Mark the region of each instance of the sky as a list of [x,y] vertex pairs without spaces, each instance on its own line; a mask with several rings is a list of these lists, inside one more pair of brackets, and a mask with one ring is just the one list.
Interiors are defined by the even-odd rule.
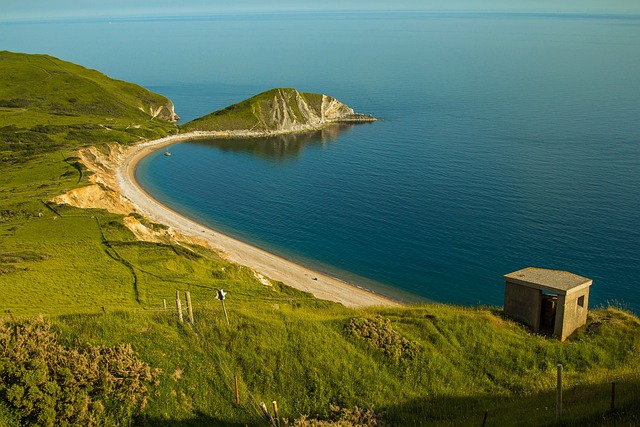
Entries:
[[108,18],[209,15],[225,13],[262,13],[288,11],[414,10],[441,12],[439,11],[541,12],[640,14],[640,0],[333,0],[311,1],[288,0],[109,0],[0,0],[0,20],[66,19],[73,18]]

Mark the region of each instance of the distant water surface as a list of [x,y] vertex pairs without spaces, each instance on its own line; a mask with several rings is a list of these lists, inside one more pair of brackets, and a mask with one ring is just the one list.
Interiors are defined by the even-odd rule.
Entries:
[[159,199],[202,222],[266,248],[350,279],[363,278],[439,302],[502,305],[503,274],[528,266],[564,269],[593,279],[591,306],[616,301],[640,313],[640,112],[640,18],[629,16],[380,13],[337,14],[238,16],[150,21],[1,24],[3,49],[49,53],[143,85],[172,98],[184,122],[276,86],[331,94],[359,111],[385,119],[373,124],[328,129],[319,134],[263,140],[194,141],[171,146],[171,158],[156,152],[141,163],[137,178]]

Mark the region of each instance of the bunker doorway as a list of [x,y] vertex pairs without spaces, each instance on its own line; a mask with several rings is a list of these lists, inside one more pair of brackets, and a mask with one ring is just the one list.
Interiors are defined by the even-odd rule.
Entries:
[[553,334],[554,332],[556,316],[557,305],[557,301],[558,297],[554,294],[549,294],[543,293],[542,296],[541,312],[540,317],[540,332],[544,334]]

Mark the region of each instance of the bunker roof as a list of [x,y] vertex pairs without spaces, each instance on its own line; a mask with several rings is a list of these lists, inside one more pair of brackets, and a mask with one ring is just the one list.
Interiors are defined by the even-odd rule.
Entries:
[[551,292],[558,294],[567,294],[576,292],[586,287],[591,286],[592,280],[566,271],[545,269],[532,267],[523,269],[507,274],[503,276],[506,282]]

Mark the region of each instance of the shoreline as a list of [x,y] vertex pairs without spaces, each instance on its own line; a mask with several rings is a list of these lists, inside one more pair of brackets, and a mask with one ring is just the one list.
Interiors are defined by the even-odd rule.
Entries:
[[196,138],[240,136],[221,132],[192,132],[149,141],[127,148],[118,165],[116,176],[121,195],[128,199],[142,213],[157,222],[166,225],[187,236],[191,236],[206,241],[212,248],[221,252],[227,260],[248,267],[271,280],[282,282],[291,287],[313,294],[316,298],[340,303],[348,307],[362,307],[379,306],[396,307],[404,305],[399,302],[366,289],[304,266],[232,237],[212,228],[202,225],[157,201],[142,188],[135,178],[135,174],[138,163],[150,153],[175,143]]

